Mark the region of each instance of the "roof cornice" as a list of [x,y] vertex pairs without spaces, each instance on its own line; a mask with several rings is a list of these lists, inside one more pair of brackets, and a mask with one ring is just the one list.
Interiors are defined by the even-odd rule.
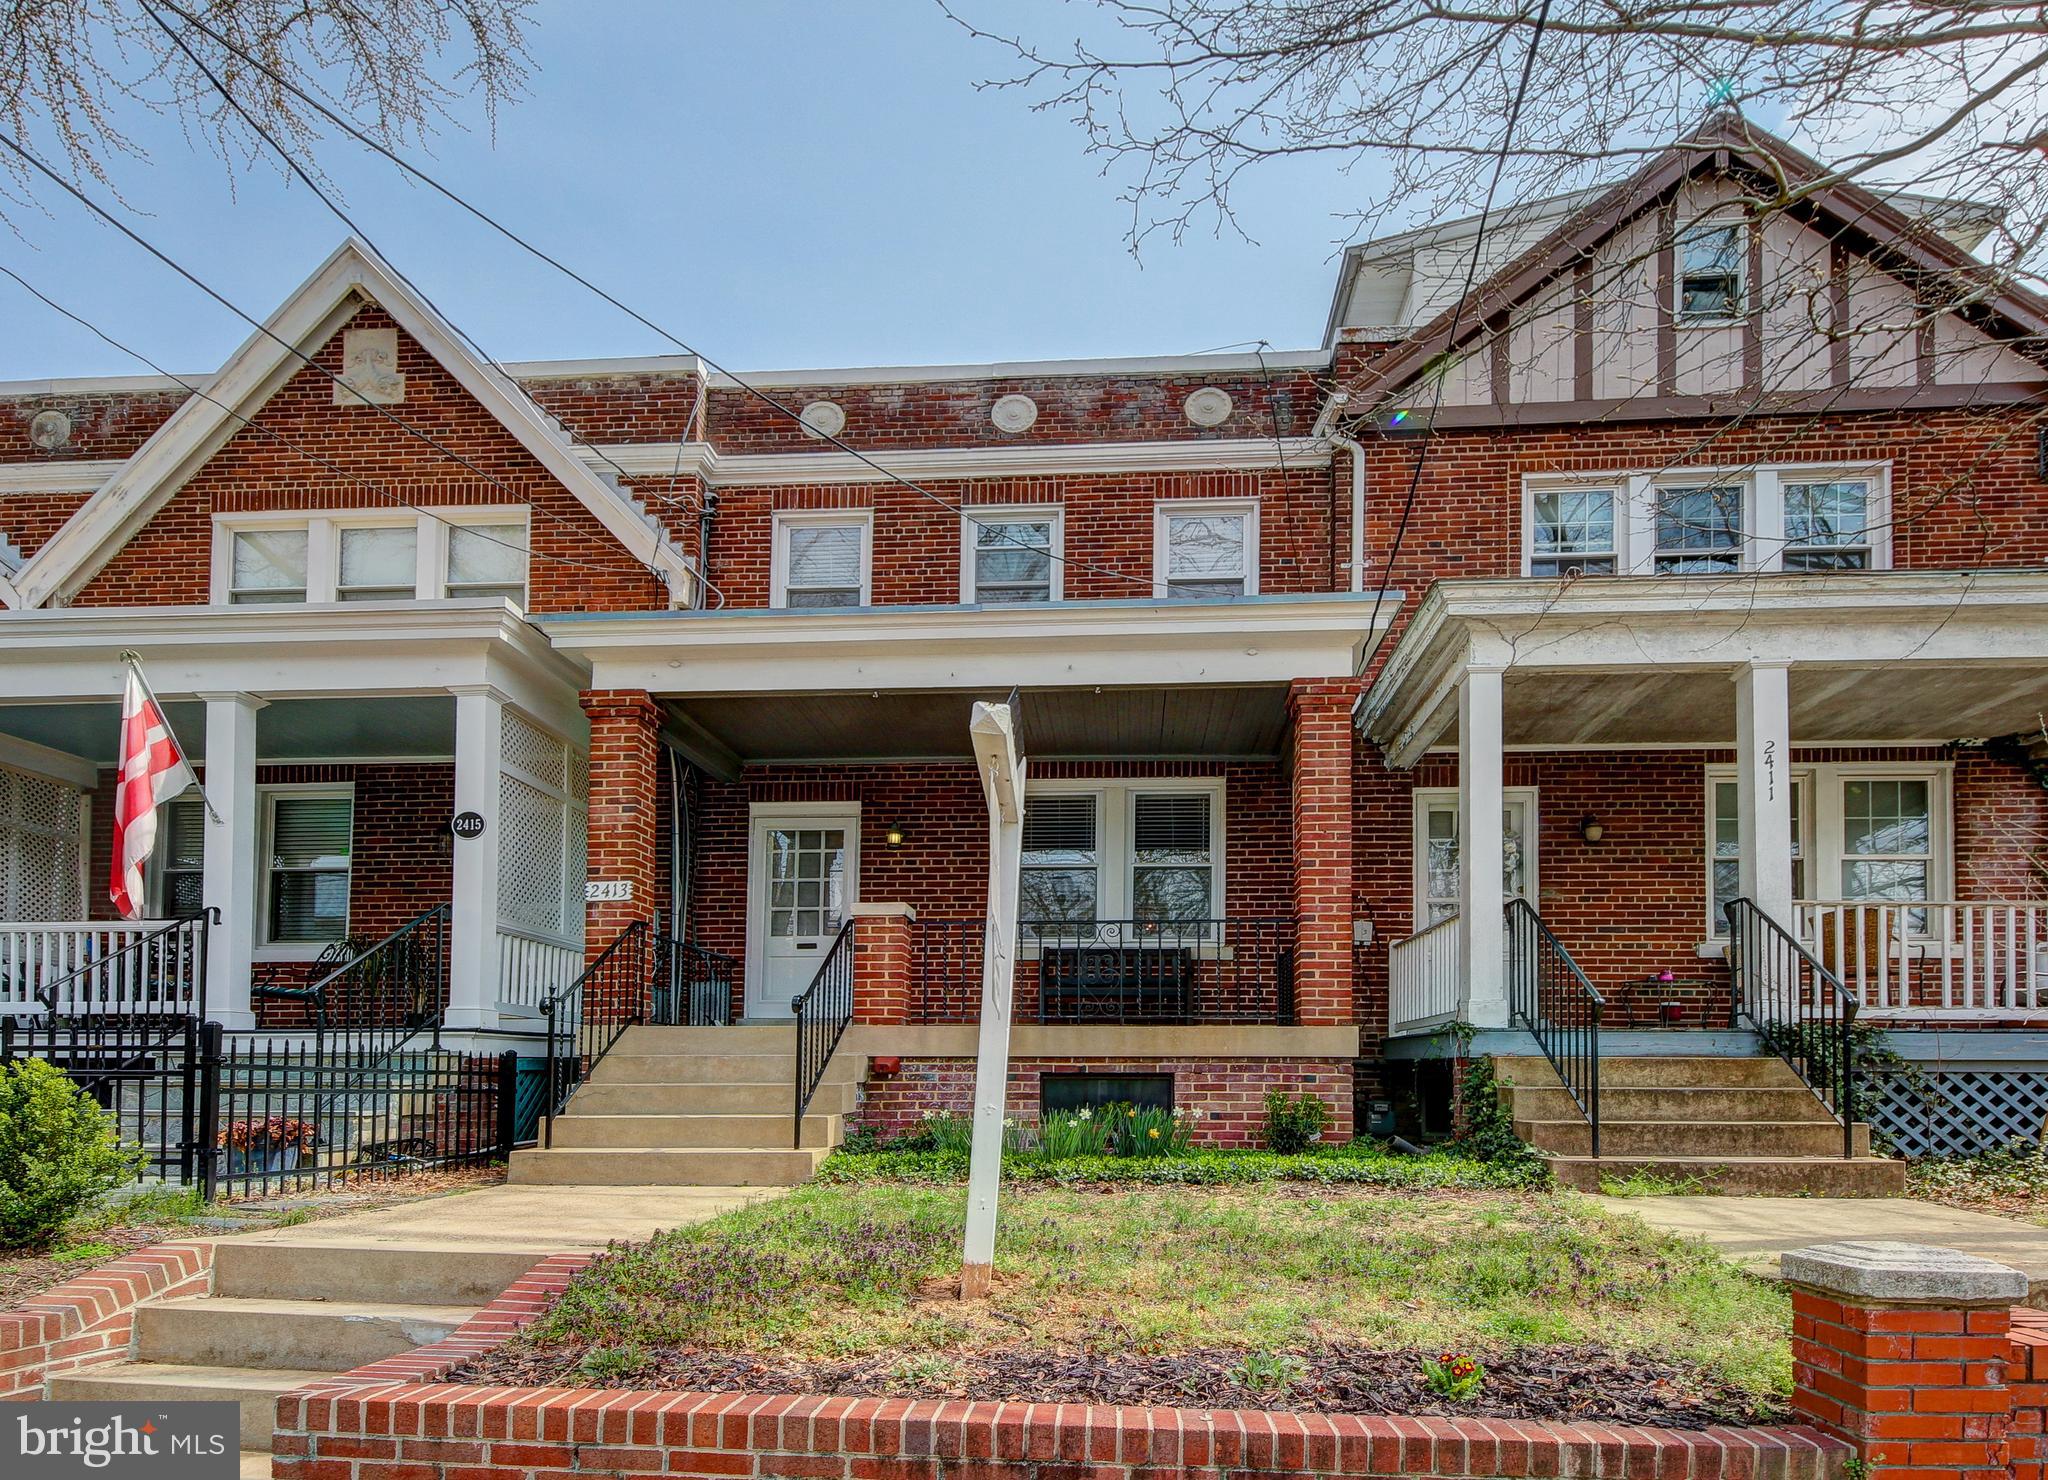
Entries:
[[712,484],[736,486],[893,482],[892,476],[917,481],[1150,472],[1262,471],[1289,467],[1326,466],[1331,458],[1330,445],[1316,438],[1296,437],[1106,443],[1078,445],[873,450],[873,463],[840,451],[762,454],[723,453],[703,442],[612,444],[583,453],[587,459],[616,467],[629,476],[651,478],[682,473]]

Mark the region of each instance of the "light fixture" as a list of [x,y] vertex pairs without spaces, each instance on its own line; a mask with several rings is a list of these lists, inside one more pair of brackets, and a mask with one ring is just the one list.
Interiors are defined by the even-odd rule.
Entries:
[[1578,830],[1581,837],[1587,844],[1598,844],[1604,836],[1604,826],[1593,814],[1587,813],[1580,819]]
[[900,825],[891,825],[885,835],[887,844],[891,846],[900,846],[904,841],[905,833]]

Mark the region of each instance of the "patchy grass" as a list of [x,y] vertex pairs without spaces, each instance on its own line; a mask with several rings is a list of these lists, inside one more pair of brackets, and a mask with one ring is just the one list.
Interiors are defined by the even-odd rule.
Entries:
[[[1531,1188],[1546,1182],[1549,1172],[1538,1158],[1483,1160],[1445,1150],[1414,1156],[1394,1154],[1369,1140],[1286,1155],[1268,1151],[1194,1147],[1166,1155],[1139,1157],[1104,1155],[1053,1158],[1032,1154],[1005,1155],[1002,1172],[1006,1181],[1027,1184],[1156,1186],[1161,1185],[1218,1186],[1289,1183],[1424,1190],[1497,1190]],[[965,1183],[968,1172],[968,1155],[953,1149],[870,1148],[836,1151],[819,1169],[823,1181],[847,1184],[886,1182],[945,1185]]]
[[2007,1147],[1970,1157],[1928,1159],[1910,1162],[1907,1169],[1907,1195],[1963,1208],[2005,1215],[2048,1226],[2048,1157],[2037,1143],[2018,1141]]
[[1598,1186],[1604,1195],[1620,1198],[1699,1195],[1707,1190],[1707,1182],[1699,1176],[1669,1177],[1641,1167],[1621,1176],[1603,1175]]
[[1297,1369],[1289,1355],[1330,1349],[1504,1354],[1578,1346],[1594,1354],[1667,1359],[1707,1381],[1761,1401],[1789,1390],[1788,1302],[1776,1286],[1744,1275],[1701,1244],[1678,1240],[1569,1194],[1451,1191],[1391,1194],[1353,1187],[1116,1188],[1018,1185],[1005,1193],[992,1298],[967,1304],[953,1298],[965,1193],[943,1186],[822,1184],[600,1257],[545,1316],[504,1351],[527,1372],[620,1374],[651,1351],[756,1353],[762,1361],[877,1359],[896,1367],[938,1370],[1024,1348],[1110,1361],[1178,1353],[1234,1353],[1244,1387],[1280,1385]]

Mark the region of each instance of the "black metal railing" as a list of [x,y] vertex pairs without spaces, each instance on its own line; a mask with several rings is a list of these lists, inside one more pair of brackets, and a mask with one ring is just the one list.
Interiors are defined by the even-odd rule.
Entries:
[[0,1018],[0,1064],[26,1059],[43,1059],[64,1070],[81,1090],[111,1116],[121,1143],[142,1149],[138,1175],[188,1183],[203,1182],[214,1137],[208,1119],[214,1100],[206,1070],[208,1039],[217,1046],[220,1030],[191,1013],[173,1016],[114,1015],[92,1011],[81,1015],[35,1019]]
[[1606,1003],[1585,974],[1526,899],[1507,900],[1505,912],[1510,1020],[1529,1029],[1588,1124],[1591,1156],[1601,1156],[1600,1089],[1600,1031]]
[[541,1116],[541,1145],[551,1147],[553,1122],[572,1094],[630,1026],[646,1021],[660,939],[646,920],[631,922],[571,984],[543,999],[540,1005],[545,1027],[545,1085]]
[[1765,1041],[1794,1071],[1843,1127],[1843,1157],[1853,1159],[1858,1072],[1852,1032],[1859,1004],[1837,976],[1773,918],[1747,898],[1737,898],[1724,908],[1730,928],[1731,1027],[1748,1021]]
[[656,937],[648,1021],[657,1026],[726,1026],[732,1023],[737,964],[735,957],[661,936]]
[[451,905],[444,903],[420,914],[302,986],[268,982],[251,986],[251,999],[300,1003],[316,1030],[381,1031],[392,1045],[427,1025],[439,1023],[447,995]]
[[854,920],[846,920],[827,954],[821,962],[808,988],[791,1002],[796,1032],[793,1146],[802,1149],[804,1117],[837,1047],[853,1016],[855,965]]
[[219,909],[209,908],[190,918],[174,921],[32,987],[33,994],[52,1018],[72,1018],[104,1014],[170,1016],[190,1015],[204,1021],[209,931],[219,920]]

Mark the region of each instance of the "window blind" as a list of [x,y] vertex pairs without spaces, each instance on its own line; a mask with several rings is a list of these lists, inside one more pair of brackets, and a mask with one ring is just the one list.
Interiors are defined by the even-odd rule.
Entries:
[[1140,855],[1157,852],[1208,854],[1211,845],[1210,798],[1207,794],[1139,794],[1134,801],[1134,847]]
[[860,583],[862,529],[856,525],[792,526],[788,533],[788,568],[787,583],[790,588],[859,590]]
[[1092,853],[1096,847],[1096,798],[1091,795],[1033,797],[1028,800],[1023,826],[1022,847],[1027,854],[1066,853]]

